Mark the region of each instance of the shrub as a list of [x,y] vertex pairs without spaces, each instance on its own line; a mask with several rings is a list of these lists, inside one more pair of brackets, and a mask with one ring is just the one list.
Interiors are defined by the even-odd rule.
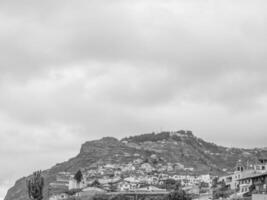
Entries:
[[185,192],[185,191],[181,189],[178,189],[174,191],[169,194],[165,199],[166,200],[190,200],[192,199],[190,195]]

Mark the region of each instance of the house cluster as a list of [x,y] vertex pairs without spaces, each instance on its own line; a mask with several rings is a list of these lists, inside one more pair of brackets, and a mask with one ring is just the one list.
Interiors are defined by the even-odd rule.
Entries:
[[[66,187],[69,191],[74,190],[87,191],[93,188],[97,188],[107,192],[136,192],[140,191],[145,192],[165,192],[168,188],[168,181],[172,180],[172,182],[180,182],[181,186],[188,188],[196,186],[203,182],[210,186],[212,180],[209,174],[197,176],[188,175],[182,175],[177,172],[182,169],[190,171],[194,168],[185,168],[181,163],[169,163],[163,164],[161,163],[153,164],[140,158],[138,158],[130,162],[122,164],[106,163],[108,164],[100,163],[94,164],[88,167],[89,168],[79,169],[82,175],[80,180],[73,174],[66,172],[62,172],[58,173],[56,182],[50,184],[51,187]],[[57,199],[64,199],[64,194],[56,194],[59,196],[62,195],[62,198],[57,198]],[[155,158],[157,155],[151,155],[151,158]],[[50,200],[54,200],[55,194]]]
[[166,185],[166,181],[170,179],[180,182],[182,186],[187,186],[199,184],[200,182],[204,182],[210,184],[211,180],[210,175],[193,176],[191,175],[181,175],[173,173],[170,174],[169,172],[173,172],[176,168],[180,168],[182,164],[178,163],[173,164],[168,162],[165,166],[161,165],[157,165],[157,168],[146,162],[144,164],[141,159],[137,159],[130,163],[124,164],[108,164],[101,166],[95,166],[88,169],[83,169],[82,172],[83,176],[82,180],[78,183],[74,176],[70,176],[68,187],[69,185],[69,190],[79,188],[79,189],[96,184],[100,184],[106,191],[133,191],[139,189],[143,187],[152,186],[160,188],[164,188],[164,185]]
[[229,188],[230,189],[236,191],[236,192],[238,196],[242,196],[252,190],[256,193],[265,193],[267,192],[266,188],[267,182],[267,158],[260,158],[256,163],[252,164],[246,163],[248,164],[244,164],[240,161],[238,161],[236,166],[234,172],[226,176],[221,177],[219,178],[219,182],[223,181]]

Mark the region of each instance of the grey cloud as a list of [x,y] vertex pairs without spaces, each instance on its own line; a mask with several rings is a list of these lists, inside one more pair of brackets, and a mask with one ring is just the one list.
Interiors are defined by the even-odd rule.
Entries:
[[[266,59],[263,57],[266,50],[266,28],[264,28],[265,15],[264,6],[259,7],[260,0],[253,4],[246,2],[242,2],[242,10],[240,10],[240,2],[231,3],[227,2],[218,5],[211,3],[190,3],[184,2],[176,3],[172,1],[165,3],[158,1],[154,2],[152,7],[150,1],[138,2],[133,5],[127,1],[123,3],[114,1],[107,3],[93,1],[89,3],[83,1],[74,4],[69,2],[49,2],[40,4],[33,1],[27,4],[22,2],[11,5],[6,3],[2,7],[4,18],[8,22],[2,33],[1,53],[4,67],[1,67],[2,77],[5,73],[9,76],[16,74],[16,79],[26,77],[39,76],[46,74],[52,69],[61,67],[63,71],[68,66],[77,65],[81,62],[92,61],[100,62],[104,65],[121,62],[128,63],[136,68],[143,68],[150,67],[152,77],[154,68],[167,69],[175,81],[166,80],[163,85],[169,86],[175,84],[182,88],[202,82],[208,85],[235,70],[248,72],[257,70],[261,73],[265,72]],[[225,90],[231,90],[226,83]],[[160,98],[157,94],[154,99]],[[177,90],[174,86],[171,90]],[[169,88],[163,91],[168,92]],[[206,90],[205,86],[202,90]]]
[[[16,1],[16,3],[1,2],[2,28],[0,40],[2,44],[0,48],[2,65],[0,69],[1,91],[0,108],[6,115],[26,123],[60,123],[73,122],[85,127],[89,121],[97,125],[103,115],[112,118],[118,113],[117,120],[122,116],[134,122],[136,117],[132,112],[137,109],[144,109],[152,111],[159,106],[168,105],[176,105],[176,109],[185,101],[202,104],[208,103],[226,107],[230,110],[235,109],[245,111],[249,108],[255,108],[264,106],[260,100],[266,96],[265,79],[264,74],[266,73],[264,53],[266,52],[266,27],[264,27],[266,17],[263,0],[252,3],[248,1],[236,2],[225,1],[219,4],[193,1],[169,2],[155,1],[138,1],[134,3],[127,1],[112,1],[108,3],[103,1],[82,1],[73,3],[68,1],[62,1],[54,2],[50,1],[39,3],[35,2]],[[77,67],[82,75],[74,78],[70,75],[64,73],[72,73],[72,69]],[[58,73],[59,79],[51,77],[52,72]],[[99,74],[95,73],[94,68],[99,68]],[[238,74],[237,78],[231,74]],[[64,81],[65,76],[70,79]]]
[[[266,48],[257,41],[265,40],[265,35],[255,38],[252,29],[258,29],[262,24],[259,14],[250,9],[250,4],[243,3],[244,10],[240,11],[237,2],[230,7],[227,2],[219,7],[212,4],[205,4],[199,8],[189,3],[177,3],[171,2],[163,6],[161,2],[157,2],[151,7],[148,1],[142,3],[138,2],[133,5],[128,2],[110,3],[96,2],[86,3],[82,1],[82,3],[72,3],[56,4],[54,9],[49,10],[52,6],[51,2],[41,6],[35,3],[28,6],[21,3],[15,9],[13,22],[8,26],[14,28],[3,37],[8,44],[2,46],[3,49],[10,49],[4,57],[11,66],[35,67],[39,66],[56,65],[62,62],[75,62],[88,59],[101,61],[110,60],[114,62],[122,60],[132,62],[143,61],[150,62],[154,65],[163,64],[184,70],[199,67],[210,71],[219,69],[233,63],[239,67],[239,63],[243,66],[252,50]],[[244,16],[250,13],[253,24],[245,21]],[[218,13],[203,10],[210,7],[214,8]],[[151,8],[145,11],[139,8]],[[31,67],[28,71],[36,70]],[[176,9],[171,8],[176,5]],[[184,6],[182,10],[178,8]]]

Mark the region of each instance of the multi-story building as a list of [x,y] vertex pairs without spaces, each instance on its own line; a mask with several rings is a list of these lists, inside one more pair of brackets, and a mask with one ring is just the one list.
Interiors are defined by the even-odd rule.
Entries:
[[239,184],[238,180],[244,176],[246,174],[251,172],[247,170],[246,169],[243,163],[239,160],[236,165],[234,169],[234,173],[228,174],[230,175],[223,176],[219,178],[219,182],[224,181],[227,186],[229,186],[230,189],[235,190],[238,188],[238,184]]
[[249,188],[252,183],[253,185],[252,179],[253,177],[257,177],[267,173],[267,159],[260,158],[254,165],[249,165],[245,166],[241,161],[238,161],[234,171],[234,173],[224,176],[219,178],[219,181],[224,181],[227,186],[229,186],[230,189],[235,190],[239,190],[240,193],[248,192],[248,188]]
[[239,193],[242,194],[249,192],[250,190],[254,190],[254,192],[259,193],[266,193],[267,191],[266,187],[267,185],[267,172],[262,173],[258,173],[256,172],[253,174],[249,174],[246,176],[245,176],[238,180],[239,184]]

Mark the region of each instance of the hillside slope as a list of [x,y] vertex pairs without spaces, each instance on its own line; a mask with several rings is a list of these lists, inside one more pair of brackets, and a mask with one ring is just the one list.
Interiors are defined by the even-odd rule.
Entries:
[[[45,178],[45,184],[44,195],[46,200],[49,192],[47,185],[53,181],[54,181],[57,173],[64,171],[74,173],[81,168],[89,168],[97,163],[99,164],[112,163],[126,163],[131,161],[134,159],[134,155],[139,155],[143,158],[149,158],[153,155],[156,155],[162,163],[181,163],[187,168],[191,168],[195,169],[189,173],[198,174],[209,173],[218,175],[232,170],[235,165],[237,160],[249,161],[253,162],[258,157],[267,156],[267,149],[250,149],[228,148],[216,145],[205,141],[194,136],[191,131],[178,131],[176,132],[163,132],[156,134],[154,133],[146,134],[125,138],[120,141],[115,138],[109,137],[103,138],[99,140],[90,141],[83,144],[79,153],[77,156],[65,162],[58,164],[47,170],[43,174]],[[12,188],[10,188],[4,200],[28,200],[25,183],[26,177],[25,177],[18,180]],[[185,171],[181,171],[180,173],[185,173]]]

